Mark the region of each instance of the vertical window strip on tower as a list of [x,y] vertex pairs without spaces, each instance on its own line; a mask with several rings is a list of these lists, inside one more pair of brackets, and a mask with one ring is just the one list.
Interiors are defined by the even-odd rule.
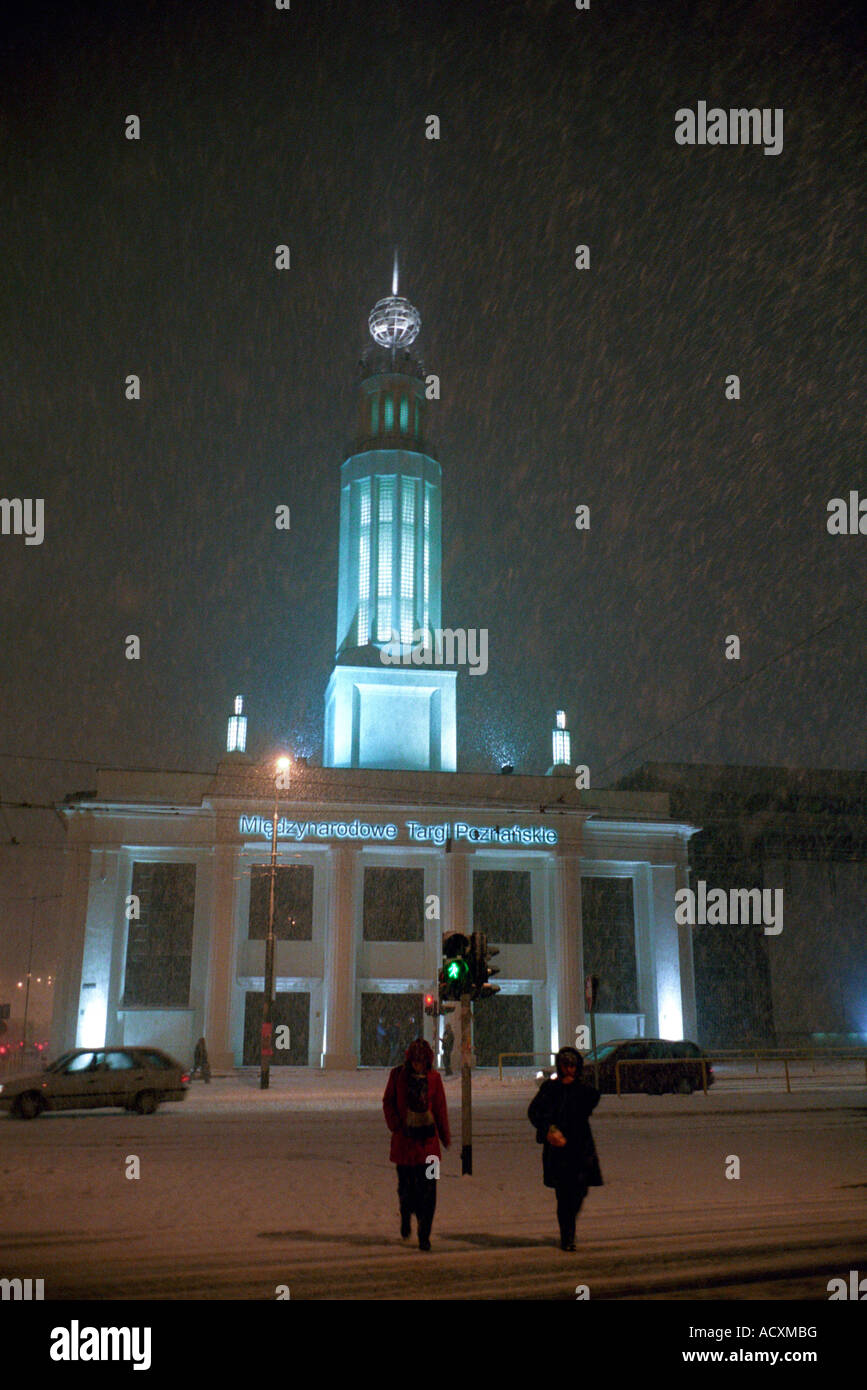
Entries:
[[401,496],[402,503],[401,554],[401,643],[411,643],[414,625],[413,603],[414,593],[415,523],[415,497],[416,485],[414,479],[403,477]]
[[374,435],[378,432],[379,422],[379,393],[372,395],[370,403],[371,427],[371,434]]
[[379,482],[378,535],[378,574],[377,641],[388,642],[391,638],[391,613],[393,556],[394,478],[381,478]]
[[400,400],[400,429],[402,433],[407,433],[409,429],[409,405],[408,401],[405,397]]
[[394,404],[391,394],[386,394],[384,400],[384,430],[387,432],[393,430],[394,418]]
[[358,646],[368,645],[369,637],[370,605],[370,537],[371,513],[370,478],[359,480],[359,565],[358,588],[359,595],[358,610]]
[[429,604],[430,594],[430,531],[431,489],[430,484],[426,484],[425,489],[423,519],[423,626],[425,631],[429,631],[430,623]]

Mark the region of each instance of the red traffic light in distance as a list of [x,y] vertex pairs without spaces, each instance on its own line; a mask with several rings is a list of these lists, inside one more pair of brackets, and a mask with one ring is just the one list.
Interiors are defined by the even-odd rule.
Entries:
[[437,996],[431,993],[427,993],[424,997],[424,1011],[427,1016],[436,1016],[438,1012],[438,1001]]

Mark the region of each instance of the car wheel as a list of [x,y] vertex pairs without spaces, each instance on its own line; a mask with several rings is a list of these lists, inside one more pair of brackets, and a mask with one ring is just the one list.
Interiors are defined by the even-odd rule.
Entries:
[[694,1088],[692,1082],[686,1077],[681,1077],[677,1084],[677,1093],[687,1095],[692,1095]]
[[38,1092],[25,1092],[18,1099],[13,1113],[19,1118],[28,1120],[37,1118],[46,1106],[43,1098]]
[[139,1113],[145,1115],[153,1114],[157,1110],[159,1102],[156,1094],[150,1091],[146,1091],[139,1094],[136,1098],[134,1109]]

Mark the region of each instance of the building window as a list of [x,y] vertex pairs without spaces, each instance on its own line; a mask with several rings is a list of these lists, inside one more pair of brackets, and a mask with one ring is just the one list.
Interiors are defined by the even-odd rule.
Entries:
[[634,1013],[638,1011],[637,973],[632,879],[612,877],[582,877],[581,897],[584,974],[596,974],[600,981],[597,1002],[598,1011],[604,1013]]
[[529,871],[499,870],[474,870],[473,875],[473,930],[486,933],[493,944],[530,944],[532,940],[531,876]]
[[386,394],[384,398],[384,428],[385,432],[389,432],[393,429],[394,423],[394,403],[391,394]]
[[375,435],[378,431],[379,423],[379,397],[377,393],[371,397],[370,406],[371,434]]
[[400,431],[407,434],[409,427],[409,402],[405,397],[400,400]]
[[424,940],[423,912],[424,892],[424,874],[422,869],[400,869],[372,867],[364,870],[363,913],[363,939],[369,941],[420,942]]
[[156,1007],[189,1006],[193,926],[195,903],[196,865],[189,863],[133,862],[131,893],[137,898],[140,916],[129,921],[123,1006]]
[[[477,1066],[482,1067],[497,1067],[501,1053],[515,1053],[532,1054],[534,1041],[532,996],[528,994],[502,994],[477,1001],[473,1006],[473,1044]],[[503,1066],[528,1066],[534,1063],[533,1055],[504,1057]]]
[[418,403],[416,401],[414,408],[414,433],[417,440],[419,436],[420,415]]
[[415,1038],[423,1035],[423,999],[421,993],[361,993],[361,1017],[360,1062],[362,1066],[395,1066],[404,1061],[407,1047]]
[[[275,872],[274,909],[274,934],[276,940],[312,941],[313,907],[313,867],[308,865],[278,865]],[[254,865],[251,869],[251,881],[248,935],[250,940],[265,940],[267,935],[270,898],[271,865]]]
[[[303,991],[277,991],[272,1002],[272,1065],[305,1066],[309,1064],[309,1034],[310,994]],[[261,1036],[263,1005],[263,993],[259,991],[248,991],[245,1000],[243,1066],[259,1066],[261,1061]]]

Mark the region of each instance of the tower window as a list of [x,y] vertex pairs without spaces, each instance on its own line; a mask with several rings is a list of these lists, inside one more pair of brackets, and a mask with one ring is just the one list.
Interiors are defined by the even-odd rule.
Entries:
[[378,554],[378,570],[377,641],[391,641],[391,610],[392,588],[394,498],[394,478],[380,478],[379,485],[379,507],[378,514],[379,524],[377,540]]
[[402,481],[401,554],[401,643],[411,643],[414,624],[413,604],[414,594],[415,548],[415,479],[403,477]]
[[430,525],[431,503],[431,484],[425,484],[423,520],[423,627],[427,631],[430,625]]
[[400,402],[400,431],[407,434],[409,427],[409,404],[407,398],[402,398]]
[[416,402],[414,408],[414,432],[416,439],[419,437],[419,433],[420,415],[418,402]]
[[394,426],[394,403],[391,394],[386,394],[384,400],[384,430],[388,432],[392,430]]
[[370,478],[360,480],[359,513],[359,570],[358,635],[357,640],[359,646],[367,645],[369,640],[370,596],[370,537],[371,513]]
[[370,403],[370,415],[371,433],[375,435],[378,431],[379,425],[379,398],[378,394],[374,394],[371,398]]

